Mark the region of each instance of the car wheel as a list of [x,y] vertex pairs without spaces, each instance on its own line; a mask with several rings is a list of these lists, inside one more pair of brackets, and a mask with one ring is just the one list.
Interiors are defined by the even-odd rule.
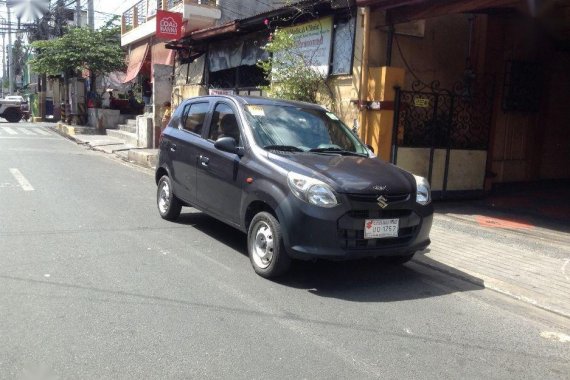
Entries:
[[402,265],[410,261],[414,257],[415,253],[416,252],[413,253],[400,256],[385,257],[381,259],[387,264],[392,265]]
[[180,214],[182,205],[181,201],[175,196],[173,192],[170,178],[166,175],[163,175],[159,181],[157,191],[157,204],[160,215],[163,219],[169,220],[173,220],[177,219]]
[[16,123],[20,121],[22,117],[22,114],[15,110],[11,108],[5,111],[3,116],[8,122],[12,123]]
[[248,252],[251,263],[256,273],[263,277],[268,278],[276,277],[286,272],[289,268],[291,263],[291,259],[285,250],[280,229],[280,223],[274,216],[267,212],[260,212],[254,216],[248,231]]

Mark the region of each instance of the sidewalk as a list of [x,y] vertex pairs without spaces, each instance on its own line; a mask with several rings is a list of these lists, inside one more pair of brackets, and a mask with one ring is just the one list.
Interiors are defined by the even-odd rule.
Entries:
[[[458,277],[566,317],[570,319],[570,203],[570,186],[565,183],[542,184],[509,185],[482,200],[451,202],[436,202],[434,220],[431,235],[432,243],[424,255],[417,255],[416,262],[453,276]],[[116,155],[127,161],[149,168],[155,168],[158,150],[154,149],[139,149],[125,144],[119,139],[104,135],[66,134],[69,138],[92,149]]]
[[455,210],[447,205],[436,204],[436,213],[431,234],[432,243],[427,254],[416,260],[422,264],[478,284],[557,314],[570,318],[570,235],[567,225],[559,224],[557,228],[545,228],[536,223],[532,224],[512,215],[492,212],[480,207],[473,206],[470,213],[465,213],[465,206]]
[[96,128],[80,127],[73,127],[61,124],[54,127],[56,131],[74,141],[91,149],[109,154],[113,154],[124,160],[147,168],[155,169],[159,150],[155,149],[137,148],[131,145],[127,144],[122,140],[111,136],[96,134]]

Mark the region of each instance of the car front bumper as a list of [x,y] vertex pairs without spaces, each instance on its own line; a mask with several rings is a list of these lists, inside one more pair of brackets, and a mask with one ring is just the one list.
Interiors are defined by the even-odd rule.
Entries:
[[[390,203],[384,210],[377,204],[376,195],[364,196],[342,196],[342,203],[336,207],[327,209],[309,205],[290,194],[279,208],[278,213],[282,228],[285,247],[290,256],[297,259],[308,260],[319,258],[335,260],[346,260],[366,257],[403,256],[425,249],[430,243],[429,235],[433,217],[433,207],[431,203],[425,206],[419,205],[409,195],[406,199]],[[399,219],[399,231],[397,237],[369,239],[364,238],[365,219]]]

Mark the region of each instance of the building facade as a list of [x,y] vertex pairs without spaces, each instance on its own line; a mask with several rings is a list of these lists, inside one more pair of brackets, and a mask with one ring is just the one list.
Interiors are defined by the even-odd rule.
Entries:
[[563,101],[570,92],[570,32],[567,7],[558,2],[553,6],[524,0],[452,0],[444,2],[433,0],[370,0],[328,1],[303,1],[241,19],[235,19],[195,31],[170,45],[180,58],[176,64],[172,97],[174,105],[190,96],[225,92],[259,95],[266,82],[254,61],[265,59],[263,47],[275,29],[316,23],[320,25],[323,43],[329,50],[326,63],[327,87],[335,101],[330,107],[350,126],[356,126],[362,139],[373,147],[381,158],[429,178],[436,197],[447,198],[480,195],[499,183],[570,179],[570,165],[560,164],[570,162],[570,110]]

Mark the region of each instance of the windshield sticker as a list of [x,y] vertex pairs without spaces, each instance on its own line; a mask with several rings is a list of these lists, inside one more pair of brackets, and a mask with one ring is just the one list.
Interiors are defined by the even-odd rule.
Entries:
[[329,118],[333,120],[337,121],[339,120],[337,116],[330,112],[328,112],[326,113]]
[[265,113],[263,108],[260,106],[250,105],[248,106],[247,107],[248,111],[254,116],[258,116],[265,117]]

